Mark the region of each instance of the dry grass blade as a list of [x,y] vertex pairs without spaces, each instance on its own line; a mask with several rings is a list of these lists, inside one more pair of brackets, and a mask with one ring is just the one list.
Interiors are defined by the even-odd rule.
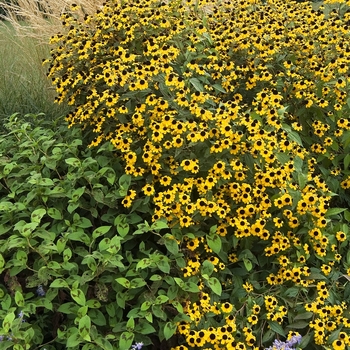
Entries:
[[10,22],[19,36],[29,36],[34,37],[42,42],[47,42],[50,36],[62,30],[62,26],[60,22],[60,17],[63,12],[68,11],[73,3],[81,6],[81,15],[94,13],[103,3],[103,0],[21,0],[17,0],[16,4],[6,3],[4,1],[0,1],[0,6],[6,11],[7,15],[2,17]]

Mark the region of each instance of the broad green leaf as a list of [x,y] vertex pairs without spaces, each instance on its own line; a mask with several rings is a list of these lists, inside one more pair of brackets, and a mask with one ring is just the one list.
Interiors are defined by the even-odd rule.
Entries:
[[72,298],[80,305],[85,307],[86,301],[85,295],[81,289],[72,289],[70,293]]
[[243,258],[243,261],[244,265],[248,272],[252,270],[253,267],[252,263],[249,259],[245,258]]
[[133,342],[134,337],[134,333],[127,331],[121,334],[119,342],[119,349],[122,350],[129,350]]
[[164,240],[165,245],[168,251],[174,255],[178,254],[179,250],[179,246],[176,240],[172,236],[168,234],[171,238],[165,237],[168,235],[165,235]]
[[54,208],[50,208],[47,210],[47,214],[52,218],[58,220],[62,220],[63,217],[61,212],[58,209]]
[[87,341],[91,341],[90,335],[91,321],[90,317],[87,315],[86,315],[82,317],[81,318],[79,321],[79,333],[82,338]]
[[129,232],[130,227],[128,223],[120,223],[116,226],[118,233],[119,233],[121,237],[125,237]]
[[168,262],[169,261],[167,261],[163,259],[164,260],[161,260],[157,262],[156,263],[157,267],[163,272],[168,274],[170,271],[170,266]]
[[106,234],[111,228],[113,226],[101,226],[97,228],[93,231],[92,236],[92,238],[95,239],[101,236],[102,235]]
[[169,299],[166,295],[160,295],[155,299],[154,304],[162,304],[166,303]]
[[271,330],[280,335],[284,337],[285,337],[285,333],[281,325],[276,322],[272,321],[268,321],[268,323],[270,327]]
[[209,260],[205,260],[202,264],[201,273],[202,277],[204,275],[210,276],[213,272],[215,267]]
[[139,288],[146,285],[147,284],[145,280],[141,278],[135,278],[130,281],[130,287],[131,289],[138,288]]
[[172,322],[168,322],[165,324],[164,331],[164,336],[167,341],[169,339],[175,334],[177,327],[176,323]]
[[126,288],[129,288],[127,289],[131,288],[131,284],[129,280],[123,277],[118,278],[114,279],[120,284]]
[[304,312],[299,314],[294,317],[294,321],[301,320],[309,319],[312,318],[313,314],[312,312]]
[[301,321],[295,322],[294,322],[290,324],[287,325],[287,328],[289,328],[293,330],[294,329],[303,329],[309,326],[309,322],[300,320]]
[[212,234],[214,235],[206,235],[206,240],[209,247],[217,254],[219,254],[220,253],[222,244],[221,239],[217,234]]
[[220,91],[218,92],[226,93],[226,90],[219,84],[215,84],[211,85],[213,86],[215,90]]
[[217,278],[213,277],[210,277],[207,281],[210,288],[214,293],[220,296],[221,296],[222,292],[222,287],[220,282]]
[[12,312],[7,314],[2,322],[2,329],[5,334],[8,333],[15,318],[15,316],[14,312]]
[[85,190],[86,187],[85,186],[78,188],[76,190],[75,189],[71,196],[71,201],[73,202],[77,202],[82,195],[84,194]]
[[189,80],[192,85],[194,86],[195,90],[200,91],[198,92],[203,92],[204,90],[204,88],[201,82],[196,78],[192,78]]
[[140,319],[139,323],[137,324],[135,328],[135,332],[137,332],[144,335],[148,334],[152,334],[152,333],[156,332],[155,328],[150,324],[149,323],[144,321],[145,320]]
[[346,210],[348,209],[346,208],[331,208],[329,209],[328,209],[325,215],[325,217],[334,216],[345,211]]
[[130,317],[127,322],[126,327],[127,330],[131,332],[134,330],[135,326],[135,321],[133,317]]
[[68,283],[63,279],[59,278],[55,280],[50,284],[51,289],[52,288],[67,288],[69,287]]
[[184,287],[182,289],[185,291],[193,293],[198,293],[200,291],[198,285],[192,282],[185,282]]
[[155,221],[151,226],[151,229],[156,231],[158,230],[165,229],[169,227],[166,221],[164,220],[159,220]]
[[75,331],[75,332],[68,337],[66,344],[67,348],[73,348],[77,346],[81,343],[83,342],[83,340],[79,334],[78,330]]
[[16,291],[15,294],[15,300],[16,304],[20,307],[23,307],[24,305],[24,300],[23,295],[20,291]]
[[152,261],[148,258],[144,258],[142,259],[138,262],[136,266],[136,270],[143,269],[148,267],[152,265]]
[[80,160],[77,158],[69,158],[65,159],[65,162],[69,165],[73,166],[74,167],[79,167],[81,164]]
[[146,301],[142,303],[141,306],[141,311],[145,311],[149,309],[152,305],[152,303],[150,301]]
[[112,350],[114,349],[112,345],[108,340],[104,338],[100,335],[98,337],[94,339],[94,340],[99,347],[104,350]]
[[128,190],[131,183],[131,176],[126,174],[125,174],[121,176],[118,181],[119,185],[121,188],[122,189],[127,191]]
[[173,301],[172,304],[179,313],[183,313],[183,306],[177,301]]
[[46,210],[44,208],[40,208],[35,210],[34,210],[31,215],[31,221],[36,223],[40,223],[40,222],[42,218],[46,213]]

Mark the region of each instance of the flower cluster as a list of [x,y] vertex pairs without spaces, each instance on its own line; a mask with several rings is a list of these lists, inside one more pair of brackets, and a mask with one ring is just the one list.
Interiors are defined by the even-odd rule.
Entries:
[[300,343],[302,339],[303,338],[299,335],[293,335],[292,337],[285,342],[278,340],[279,339],[274,340],[273,345],[266,349],[267,350],[292,350],[296,349],[294,347]]
[[[341,151],[347,147],[350,127],[348,95],[350,51],[348,22],[350,13],[345,4],[327,13],[322,8],[314,9],[311,4],[291,1],[171,1],[147,0],[118,2],[110,0],[93,16],[89,15],[80,21],[71,12],[63,15],[64,32],[53,37],[49,73],[58,93],[57,102],[67,100],[75,109],[65,117],[70,127],[77,124],[96,134],[90,146],[97,146],[106,141],[112,143],[124,164],[124,172],[132,177],[131,187],[122,197],[123,207],[132,209],[143,203],[151,203],[153,222],[163,218],[173,230],[173,237],[187,258],[179,274],[199,292],[186,302],[184,311],[190,320],[178,324],[179,339],[184,343],[174,349],[200,348],[253,349],[273,339],[275,332],[286,335],[283,327],[294,318],[298,328],[317,328],[314,320],[300,327],[295,309],[309,320],[313,314],[333,323],[328,331],[325,321],[321,332],[314,332],[314,343],[321,345],[329,344],[328,333],[350,327],[345,305],[336,305],[329,293],[336,286],[330,278],[345,273],[341,253],[347,243],[347,226],[329,219],[334,193],[350,188],[349,173],[341,171],[350,161]],[[285,343],[276,340],[272,348],[289,348],[300,338],[293,337]],[[347,339],[335,339],[346,345]]]

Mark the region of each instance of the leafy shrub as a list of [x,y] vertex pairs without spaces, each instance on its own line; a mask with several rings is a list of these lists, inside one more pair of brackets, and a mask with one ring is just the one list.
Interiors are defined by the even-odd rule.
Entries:
[[[77,311],[75,321],[80,327],[59,335],[77,343],[84,341],[87,350],[98,339],[112,338],[120,349],[127,349],[133,339],[149,343],[165,339],[167,348],[182,350],[189,348],[255,349],[272,344],[275,338],[287,338],[286,345],[303,335],[300,348],[324,348],[345,349],[349,344],[349,309],[346,301],[350,293],[349,279],[348,228],[349,148],[348,92],[349,34],[347,23],[350,13],[345,3],[332,10],[313,10],[311,4],[288,1],[268,1],[194,2],[126,1],[122,3],[110,0],[94,15],[80,19],[71,13],[64,14],[62,20],[66,31],[52,37],[53,48],[49,74],[59,95],[56,102],[68,101],[76,109],[66,117],[70,127],[77,124],[96,135],[90,146],[113,144],[119,168],[119,208],[128,219],[113,211],[107,238],[125,243],[120,256],[130,263],[126,271],[118,265],[119,272],[106,281],[113,290],[107,297],[109,303],[116,297],[119,323],[97,333],[89,326],[94,316]],[[138,325],[154,321],[146,315],[150,307],[157,320],[149,338],[142,337]],[[80,282],[69,284],[70,295],[77,303],[75,291],[80,290],[80,295],[91,295],[81,284],[81,275],[76,273]],[[141,226],[130,217],[137,210],[141,221],[154,222]],[[90,232],[84,244],[89,247],[94,234]],[[54,281],[48,291],[63,286]],[[120,302],[120,295],[126,295],[127,303]],[[127,221],[129,230],[126,234],[123,228]],[[138,253],[130,255],[130,245]],[[91,231],[105,224],[91,226]],[[104,254],[99,242],[99,253]]]
[[[79,130],[68,131],[66,125],[60,121],[55,125],[45,122],[42,116],[27,116],[24,121],[13,115],[6,125],[8,132],[0,137],[1,170],[0,233],[0,263],[1,279],[0,290],[1,348],[28,349],[39,346],[51,349],[81,348],[86,349],[129,349],[134,338],[147,345],[153,342],[158,346],[161,338],[170,337],[169,332],[175,331],[177,321],[183,320],[181,303],[177,302],[178,288],[170,275],[170,259],[176,259],[183,266],[182,255],[167,236],[161,237],[158,232],[167,225],[162,220],[149,225],[145,220],[149,211],[146,203],[141,203],[131,212],[121,205],[121,198],[129,191],[130,175],[121,175],[122,169],[113,147],[107,144],[95,151],[86,151]],[[173,321],[167,323],[166,311],[172,314]],[[162,330],[154,339],[156,328]],[[165,254],[168,246],[171,253]]]

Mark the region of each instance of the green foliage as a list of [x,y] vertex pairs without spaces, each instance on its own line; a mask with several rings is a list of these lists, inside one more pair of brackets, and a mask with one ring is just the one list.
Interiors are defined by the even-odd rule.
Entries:
[[148,204],[140,203],[141,212],[136,209],[131,212],[122,206],[120,191],[127,190],[130,179],[121,176],[120,162],[112,146],[106,144],[98,150],[87,150],[78,130],[69,131],[60,119],[53,125],[42,115],[29,115],[22,119],[13,114],[5,124],[6,132],[0,135],[0,152],[1,158],[0,175],[0,268],[1,276],[0,295],[2,323],[0,333],[6,341],[1,342],[1,348],[30,349],[40,345],[48,349],[129,349],[133,341],[141,341],[146,345],[170,339],[176,329],[176,322],[186,320],[180,302],[189,292],[180,291],[171,275],[179,268],[177,262],[183,255],[169,233],[163,237],[160,232],[166,233],[168,227],[163,221],[147,224],[150,217],[145,214]]

